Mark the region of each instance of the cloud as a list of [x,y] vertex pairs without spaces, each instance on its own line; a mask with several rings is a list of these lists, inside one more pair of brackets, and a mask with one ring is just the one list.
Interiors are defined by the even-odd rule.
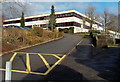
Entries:
[[[32,2],[27,6],[27,10],[28,14],[27,12],[28,15],[33,15],[46,13],[50,13],[50,8],[52,4],[53,4],[55,3],[43,2],[33,2],[32,4]],[[30,12],[32,13],[29,13]]]
[[45,13],[50,13],[51,9],[50,11],[51,7],[51,5],[54,5],[55,7],[56,12],[68,10],[74,10],[72,9],[76,10],[80,11],[78,10],[82,11],[86,10],[84,9],[87,8],[88,4],[86,4],[81,2],[77,3],[79,2],[32,2],[34,3],[30,3],[28,6],[28,12],[32,12],[27,14],[32,15],[33,13],[33,15]]
[[71,0],[30,0],[28,1],[35,2],[119,2],[119,0],[73,0],[75,1]]
[[[109,9],[111,13],[115,14],[118,13],[117,9],[118,11],[116,4],[112,5],[114,4],[108,3],[106,1],[105,5],[103,2],[30,2],[30,0],[27,0],[26,4],[25,2],[27,9],[26,7],[26,11],[25,15],[28,16],[37,15],[42,14],[49,13],[52,11],[50,10],[52,5],[56,6],[55,7],[55,11],[57,12],[69,10],[76,10],[84,14],[84,13],[86,9],[86,7],[87,9],[89,5],[94,5],[96,7],[97,11],[95,12],[100,13],[102,13],[106,7],[107,8]],[[91,0],[93,1],[95,0]]]

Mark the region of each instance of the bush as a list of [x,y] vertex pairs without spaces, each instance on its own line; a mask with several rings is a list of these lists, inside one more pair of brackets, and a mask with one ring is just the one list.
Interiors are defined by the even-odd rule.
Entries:
[[63,28],[65,29],[59,28],[59,32],[70,33],[74,33],[74,27],[69,27],[71,28]]
[[31,44],[30,45],[38,43],[43,41],[44,40],[40,37],[36,36],[28,36],[27,39],[27,44]]
[[2,33],[0,40],[2,43],[3,47],[3,51],[5,51],[14,50],[14,49],[22,47],[27,45],[31,45],[45,41],[51,40],[52,39],[57,38],[63,35],[62,34],[62,33],[56,31],[58,30],[56,30],[53,32],[48,30],[44,30],[41,28],[35,27],[35,28],[28,30],[24,30],[17,28],[6,28],[0,29],[0,33],[1,31]]
[[74,33],[74,27],[70,27],[69,29],[69,33]]
[[43,28],[39,27],[34,27],[34,28],[29,30],[28,35],[33,36],[37,36],[42,37],[43,35]]
[[63,29],[59,28],[59,30],[58,28],[59,32],[63,32]]
[[14,44],[19,43],[17,42],[25,43],[26,34],[26,30],[24,30],[16,28],[4,28],[3,31],[4,29],[3,34],[3,40],[9,43]]
[[52,32],[48,35],[50,39],[51,37],[52,39],[57,38],[56,32]]
[[58,32],[58,37],[62,37],[63,35],[63,33],[62,32]]
[[96,33],[100,34],[100,31],[96,30],[91,30],[90,33],[92,32],[93,34]]
[[69,29],[67,28],[66,27],[63,31],[65,32],[63,33],[69,33]]

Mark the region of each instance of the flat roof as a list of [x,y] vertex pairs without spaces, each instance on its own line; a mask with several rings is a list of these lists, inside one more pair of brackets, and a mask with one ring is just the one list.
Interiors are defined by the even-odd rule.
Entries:
[[[74,12],[78,14],[91,20],[89,17],[75,10],[69,10],[67,11],[55,12],[55,14],[60,14],[65,13]],[[43,14],[31,16],[25,17],[25,19],[29,18],[40,17],[45,16],[49,16],[50,14],[51,13],[47,14]],[[20,20],[22,18],[16,18],[12,19],[5,20],[2,22],[12,21],[16,20]],[[94,22],[101,24],[100,22],[94,20]]]

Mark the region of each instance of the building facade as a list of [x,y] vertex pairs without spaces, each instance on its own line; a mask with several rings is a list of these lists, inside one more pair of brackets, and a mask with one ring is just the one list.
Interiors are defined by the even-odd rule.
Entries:
[[[62,28],[60,29],[64,28],[62,29],[67,28],[74,27],[74,33],[83,32],[88,32],[90,29],[101,30],[99,31],[103,30],[101,26],[101,23],[97,22],[98,21],[93,21],[94,23],[92,29],[90,26],[90,20],[91,22],[90,18],[85,15],[78,12],[79,11],[72,10],[67,11],[57,12],[55,13],[56,17],[56,27],[57,29]],[[25,17],[25,26],[28,27],[32,27],[36,26],[46,28],[48,28],[49,24],[48,26],[49,22],[49,18],[50,14],[42,14],[40,15]],[[3,26],[7,26],[12,25],[20,26],[20,22],[21,18],[18,18],[14,19],[4,20],[3,25]]]

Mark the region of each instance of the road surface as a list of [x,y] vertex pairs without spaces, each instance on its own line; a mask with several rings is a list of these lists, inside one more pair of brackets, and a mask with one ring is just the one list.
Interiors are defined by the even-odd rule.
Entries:
[[[30,48],[17,51],[18,52],[36,53],[42,53],[57,54],[63,54],[63,55],[69,52],[69,50],[70,50],[75,46],[76,46],[77,43],[81,41],[82,37],[82,36],[75,35],[65,34],[63,39],[62,39],[55,41],[51,42],[41,45],[35,46]],[[45,72],[47,70],[44,64],[40,58],[37,54],[33,54],[35,55],[30,55],[31,69],[32,71],[37,72]],[[25,56],[24,54],[20,55],[21,54],[17,54],[17,55],[13,61],[12,65],[12,69],[16,70],[20,70],[25,71],[26,69],[26,64],[25,66],[26,61]],[[12,72],[12,80],[20,80],[25,79],[34,80],[32,79],[41,80],[39,79],[44,77],[45,76],[39,75],[30,74],[18,73]],[[7,54],[3,56],[2,57],[2,68],[5,68],[5,62],[9,60],[10,60],[11,56],[12,58],[13,53],[9,53],[11,54]],[[54,64],[57,60],[55,57],[51,56],[44,56],[48,61],[50,64],[50,65]],[[27,77],[30,75],[32,75],[32,77]],[[4,77],[4,71],[3,73],[3,79]]]

